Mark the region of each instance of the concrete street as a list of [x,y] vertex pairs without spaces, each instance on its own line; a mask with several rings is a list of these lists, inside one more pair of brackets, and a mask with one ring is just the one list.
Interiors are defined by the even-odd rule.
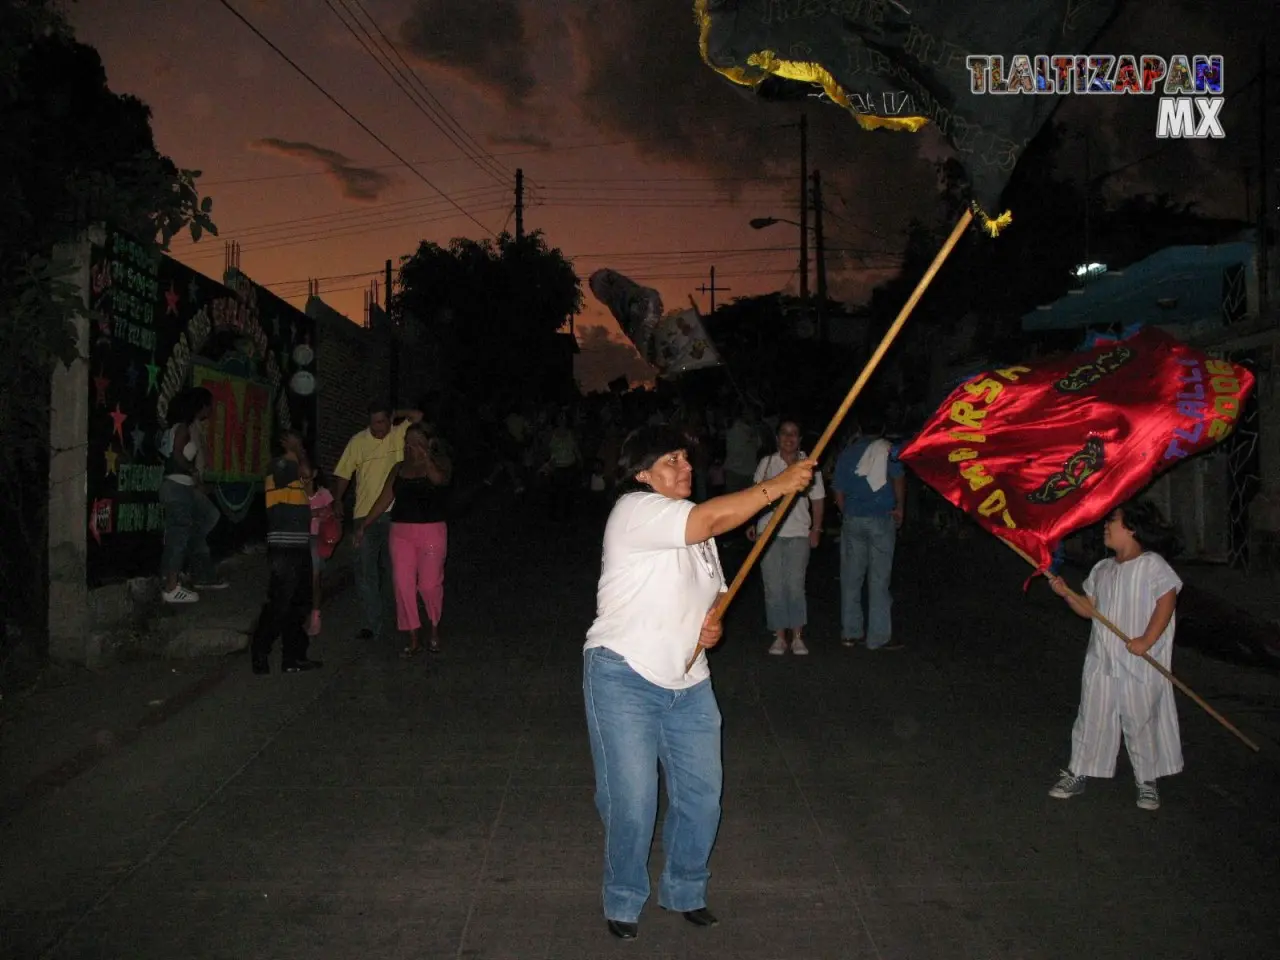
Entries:
[[[1179,648],[1174,671],[1263,746],[1255,756],[1188,701],[1179,699],[1188,772],[1162,783],[1163,810],[1140,812],[1125,758],[1114,782],[1093,781],[1085,795],[1064,803],[1045,795],[1067,757],[1088,628],[1042,585],[1020,592],[1029,569],[988,538],[935,542],[920,528],[900,546],[895,627],[907,650],[873,653],[839,646],[835,548],[824,543],[810,568],[811,657],[768,657],[758,580],[736,602],[712,669],[725,720],[726,790],[709,903],[722,925],[699,930],[649,903],[635,943],[608,937],[599,907],[601,844],[580,695],[580,643],[593,611],[600,531],[594,522],[567,533],[517,511],[498,518],[481,511],[451,529],[443,656],[402,663],[397,642],[359,643],[353,590],[325,611],[324,669],[307,675],[252,677],[247,657],[129,664],[31,694],[1,726],[0,955],[16,958],[274,958],[673,958],[1123,960],[1275,957],[1279,923],[1280,677]],[[250,618],[261,591],[261,576],[237,583]]]

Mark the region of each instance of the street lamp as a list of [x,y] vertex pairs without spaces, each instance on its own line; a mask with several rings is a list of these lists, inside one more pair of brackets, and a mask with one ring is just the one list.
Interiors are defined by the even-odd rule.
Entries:
[[[820,209],[815,203],[815,222],[811,227],[790,219],[774,217],[762,217],[750,219],[749,224],[752,229],[761,230],[782,223],[797,227],[801,232],[802,241],[806,239],[809,230],[813,230],[815,242],[815,254],[817,277],[817,312],[819,339],[825,341],[827,336],[826,325],[827,290],[824,241]],[[801,276],[802,305],[806,312],[809,306],[807,293],[808,289],[807,275]],[[802,252],[801,269],[807,274],[807,258],[802,244]],[[815,186],[820,182],[815,171]]]

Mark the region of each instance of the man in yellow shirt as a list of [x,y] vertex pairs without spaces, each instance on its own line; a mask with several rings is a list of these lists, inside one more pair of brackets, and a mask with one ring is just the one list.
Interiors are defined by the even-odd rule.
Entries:
[[[353,516],[358,525],[370,512],[380,494],[393,467],[403,460],[404,436],[409,424],[421,421],[424,413],[417,409],[395,411],[395,425],[389,403],[375,402],[368,406],[369,427],[351,437],[334,471],[333,495],[336,509],[341,512],[344,496],[354,474],[357,478]],[[359,549],[357,575],[365,626],[358,635],[364,640],[381,634],[384,593],[391,578],[389,548],[390,510],[366,528]]]

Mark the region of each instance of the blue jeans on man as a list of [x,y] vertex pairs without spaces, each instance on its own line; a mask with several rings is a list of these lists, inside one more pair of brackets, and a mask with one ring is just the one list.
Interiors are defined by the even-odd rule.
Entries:
[[389,512],[385,512],[367,527],[358,550],[358,587],[365,628],[375,637],[380,636],[386,603],[387,588],[391,581],[391,565],[389,547],[389,538],[391,519]]
[[[877,649],[891,642],[892,637],[890,584],[896,539],[896,525],[892,514],[880,514],[873,516],[845,516],[841,531],[841,560],[842,636],[846,641],[866,639],[867,649]],[[864,620],[862,597],[864,581],[867,589],[867,614]]]
[[658,801],[658,764],[665,774],[668,808],[662,831],[665,865],[660,878],[659,903],[670,911],[685,912],[705,908],[709,858],[720,823],[722,782],[721,716],[710,680],[679,691],[657,686],[636,673],[620,655],[603,646],[585,650],[583,687],[587,721],[596,779],[596,803],[605,831],[603,906],[606,919],[634,924],[650,895],[648,860],[654,832]]

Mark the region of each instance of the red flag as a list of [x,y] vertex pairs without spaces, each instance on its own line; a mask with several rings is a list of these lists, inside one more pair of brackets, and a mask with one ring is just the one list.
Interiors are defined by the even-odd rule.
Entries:
[[1146,486],[1156,475],[1229,436],[1255,383],[1253,374],[1241,366],[1210,358],[1155,328],[1146,328],[1126,340],[1102,343],[1082,353],[982,373],[957,388],[899,455],[922,479],[996,535],[1005,539],[1048,568],[1054,547],[1071,532],[1097,521]]

